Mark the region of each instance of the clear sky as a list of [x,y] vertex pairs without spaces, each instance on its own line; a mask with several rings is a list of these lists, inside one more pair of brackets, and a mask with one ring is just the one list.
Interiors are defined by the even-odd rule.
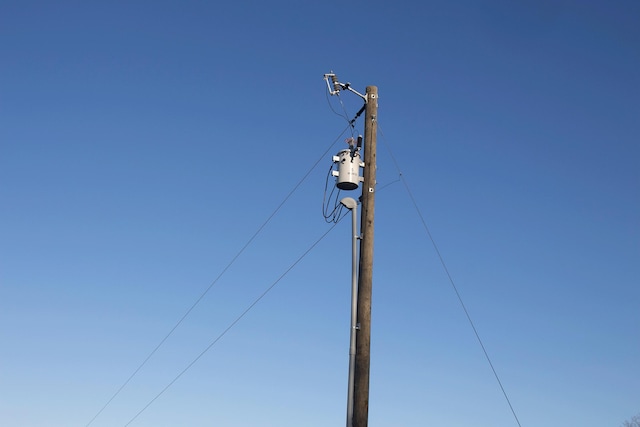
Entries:
[[[96,426],[225,426],[323,427],[345,425],[350,299],[350,222],[347,216],[277,283],[278,278],[331,227],[322,218],[322,197],[332,155],[344,148],[346,122],[336,112],[352,117],[362,104],[354,94],[328,98],[322,76],[331,70],[362,93],[369,84],[379,87],[378,177],[372,333],[370,426],[517,426],[399,174],[413,194],[523,427],[612,427],[640,411],[640,3],[636,1],[323,1],[152,1],[105,2],[4,0],[0,10],[0,426],[85,427],[212,283],[210,291],[91,425]],[[271,291],[147,408],[156,396],[275,282]],[[224,270],[299,182],[297,189],[229,268]]]

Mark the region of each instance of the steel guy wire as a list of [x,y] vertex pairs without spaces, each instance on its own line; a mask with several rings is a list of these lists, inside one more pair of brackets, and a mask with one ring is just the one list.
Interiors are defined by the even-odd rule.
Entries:
[[347,126],[332,142],[298,182],[290,191],[281,202],[243,246],[212,282],[187,310],[172,328],[124,382],[86,425],[85,427],[89,427],[120,393],[162,346],[165,342],[190,314],[206,295],[256,238],[307,178],[316,167],[326,156],[331,149],[351,126]]
[[303,259],[327,236],[346,215],[346,213],[341,217],[325,232],[300,256],[264,291],[238,316],[203,350],[181,371],[134,416],[123,427],[127,427],[151,405],[185,373],[206,353],[217,343],[256,305]]
[[382,140],[399,174],[401,180],[418,215],[424,229],[429,239],[444,270],[449,282],[455,293],[462,309],[468,321],[498,384],[514,418],[518,426],[521,426],[520,422],[496,370],[486,349],[474,323],[458,289],[452,277],[441,253],[418,205],[411,191],[405,178],[400,169],[397,161],[386,141],[384,134],[378,122],[377,126],[382,136]]

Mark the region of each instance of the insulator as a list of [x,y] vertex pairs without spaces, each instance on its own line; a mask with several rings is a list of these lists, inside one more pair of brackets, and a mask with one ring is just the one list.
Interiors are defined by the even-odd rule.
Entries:
[[332,75],[331,78],[334,88],[335,93],[336,92],[339,92],[340,88],[340,86],[337,80],[337,76],[336,75]]

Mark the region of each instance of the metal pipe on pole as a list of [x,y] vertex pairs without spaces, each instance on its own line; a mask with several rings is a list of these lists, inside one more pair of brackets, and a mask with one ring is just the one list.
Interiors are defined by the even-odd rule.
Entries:
[[365,125],[364,134],[364,167],[361,203],[362,203],[361,222],[360,229],[361,233],[358,283],[357,324],[355,365],[354,374],[354,398],[353,427],[368,427],[370,356],[371,307],[372,291],[373,250],[374,236],[374,211],[376,176],[376,149],[377,127],[378,91],[377,86],[367,86],[366,91]]
[[347,406],[346,427],[353,427],[353,414],[354,402],[353,398],[354,390],[354,377],[356,346],[357,314],[357,245],[358,238],[357,221],[357,202],[352,198],[344,198],[339,202],[352,211],[352,259],[351,304],[350,342],[349,353],[349,370],[348,383]]

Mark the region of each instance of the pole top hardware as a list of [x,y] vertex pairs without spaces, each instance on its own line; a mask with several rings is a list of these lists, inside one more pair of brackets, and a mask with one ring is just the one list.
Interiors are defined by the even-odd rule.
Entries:
[[[367,96],[362,94],[351,87],[349,82],[343,83],[339,82],[335,73],[331,72],[331,73],[324,74],[324,80],[326,81],[327,85],[330,95],[339,95],[340,90],[347,90],[357,95],[367,102]],[[331,80],[331,82],[328,81]]]

